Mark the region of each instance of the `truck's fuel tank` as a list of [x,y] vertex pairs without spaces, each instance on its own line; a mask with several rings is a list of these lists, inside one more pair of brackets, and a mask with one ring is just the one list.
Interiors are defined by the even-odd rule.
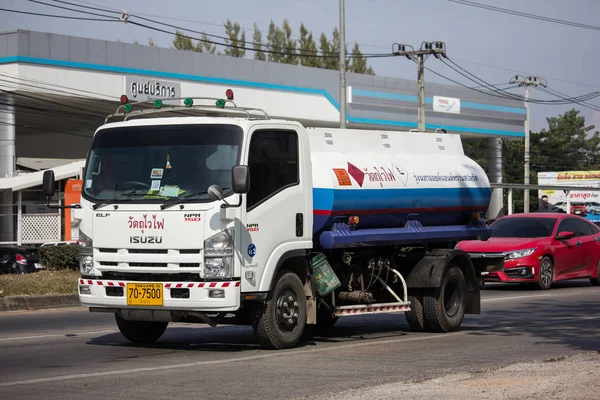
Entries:
[[311,149],[313,184],[314,233],[330,229],[336,216],[359,216],[359,228],[403,227],[408,218],[417,220],[424,226],[466,224],[475,213],[483,213],[488,209],[491,193],[489,181],[483,169],[464,154],[460,136],[456,134],[314,128],[308,130]]

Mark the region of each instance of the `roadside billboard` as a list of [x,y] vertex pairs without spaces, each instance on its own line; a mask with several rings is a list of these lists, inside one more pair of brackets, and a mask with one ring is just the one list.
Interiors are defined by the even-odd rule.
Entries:
[[[585,190],[585,188],[600,188],[600,170],[594,171],[566,171],[544,172],[538,173],[538,185],[582,187],[582,190],[573,191],[569,192],[569,201],[572,203],[585,203],[587,214],[585,217],[590,220],[596,222],[600,222],[600,191],[595,191]],[[544,195],[548,196],[548,202],[552,205],[561,209],[566,212],[566,191],[560,190],[539,190],[538,195],[539,200]]]

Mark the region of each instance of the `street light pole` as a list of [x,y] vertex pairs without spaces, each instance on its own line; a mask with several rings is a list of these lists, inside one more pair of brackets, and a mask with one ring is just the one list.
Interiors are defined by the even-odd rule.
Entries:
[[[533,76],[523,77],[517,75],[509,80],[509,84],[516,84],[520,87],[525,85],[525,105],[526,111],[525,130],[524,153],[524,184],[527,185],[530,183],[530,86],[539,87],[547,87],[545,80]],[[530,204],[529,189],[524,189],[524,213],[528,213],[530,209]]]
[[340,11],[339,9],[340,27],[340,52],[339,57],[340,71],[340,128],[346,128],[346,118],[347,114],[346,110],[347,106],[346,101],[346,91],[345,68],[345,57],[346,59],[345,50],[345,7],[344,0],[340,0],[339,3]]

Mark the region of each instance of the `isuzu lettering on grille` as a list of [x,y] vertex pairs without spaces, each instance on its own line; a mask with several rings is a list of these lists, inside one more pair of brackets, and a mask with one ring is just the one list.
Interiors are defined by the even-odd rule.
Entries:
[[146,244],[144,243],[152,244],[154,244],[152,243],[158,244],[162,243],[163,238],[161,237],[163,236],[130,236],[130,243],[139,243]]

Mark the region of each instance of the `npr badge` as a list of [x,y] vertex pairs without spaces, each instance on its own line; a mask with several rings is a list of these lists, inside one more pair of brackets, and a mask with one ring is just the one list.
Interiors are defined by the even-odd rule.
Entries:
[[252,242],[248,247],[248,254],[250,257],[254,257],[256,253],[256,247]]

